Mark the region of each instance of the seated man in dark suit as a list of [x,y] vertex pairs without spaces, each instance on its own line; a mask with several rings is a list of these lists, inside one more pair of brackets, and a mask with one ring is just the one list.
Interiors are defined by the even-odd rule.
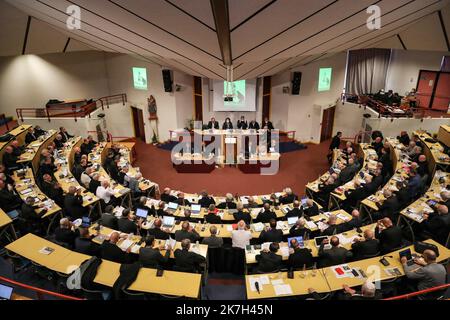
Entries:
[[217,207],[219,209],[236,209],[237,207],[236,203],[234,202],[234,198],[232,194],[227,192],[225,202],[220,203]]
[[66,244],[71,248],[73,248],[75,243],[75,239],[79,236],[79,232],[78,229],[72,230],[73,228],[73,224],[66,218],[62,218],[60,221],[60,225],[55,230],[55,240]]
[[255,121],[257,120],[251,120],[249,124],[248,129],[259,130],[260,128],[259,124],[257,124],[259,123]]
[[109,205],[105,207],[104,211],[101,216],[99,223],[103,226],[114,230],[118,230],[118,220],[113,211],[114,211],[114,207],[111,205]]
[[28,144],[29,144],[34,141],[37,140],[38,137],[35,133],[33,128],[31,127],[26,131],[28,131],[25,138],[25,143]]
[[240,120],[237,121],[237,128],[239,129],[246,130],[248,127],[248,123],[244,116],[241,116]]
[[105,240],[101,246],[101,258],[107,260],[119,263],[129,263],[131,259],[130,258],[129,254],[131,251],[131,245],[125,252],[121,250],[117,243],[119,239],[119,232],[113,232],[110,236],[109,241]]
[[373,216],[374,220],[378,220],[388,216],[391,220],[396,221],[398,217],[398,211],[400,207],[399,201],[395,195],[393,195],[392,191],[388,189],[384,189],[383,192],[383,196],[384,196],[386,200],[385,200],[381,203],[382,202],[377,202],[378,212],[374,212]]
[[327,207],[329,202],[330,193],[334,191],[338,186],[337,182],[333,176],[330,176],[324,183],[320,183],[318,187],[319,190],[318,195],[318,197],[323,200],[322,201],[321,205]]
[[63,142],[68,142],[66,141],[73,137],[73,135],[70,135],[64,127],[60,127],[59,135],[60,134],[62,136]]
[[218,120],[217,122],[213,116],[209,122],[208,121],[207,128],[210,129],[219,129],[219,125]]
[[154,223],[153,224],[153,228],[149,229],[147,232],[148,236],[152,236],[157,239],[167,240],[170,236],[168,232],[163,231],[161,228],[162,224],[162,220],[160,219],[155,219]]
[[305,265],[307,269],[309,267],[310,267],[314,265],[314,260],[310,249],[306,248],[301,248],[297,240],[298,239],[291,239],[290,244],[291,244],[292,252],[289,256],[288,263],[289,267],[295,269],[302,269]]
[[215,225],[211,225],[209,229],[210,233],[210,237],[206,237],[202,240],[202,244],[208,245],[209,250],[210,249],[219,248],[223,246],[223,240],[221,237],[217,237],[217,228]]
[[262,243],[267,242],[281,242],[282,240],[283,234],[282,230],[276,228],[277,226],[277,222],[275,219],[271,219],[269,223],[271,227],[267,227],[263,230],[262,230],[260,234],[259,239]]
[[174,202],[176,203],[178,198],[170,194],[171,193],[171,189],[166,187],[161,195],[161,201],[164,201],[165,203]]
[[305,216],[310,217],[314,216],[319,214],[319,208],[317,204],[311,199],[307,199],[306,201],[306,205],[307,206],[303,207],[303,212]]
[[275,253],[279,251],[279,244],[276,242],[272,242],[269,247],[269,251],[264,250],[259,254],[254,257],[258,263],[257,270],[262,273],[274,272],[279,270],[282,266],[282,256]]
[[362,219],[361,219],[359,210],[355,209],[354,209],[351,214],[352,215],[352,219],[346,222],[339,225],[339,233],[340,233],[351,230],[356,228],[356,229],[361,227],[363,223],[362,224]]
[[341,228],[337,223],[337,216],[333,214],[329,216],[328,221],[327,220],[328,227],[321,232],[321,235],[324,236],[330,236],[335,234],[340,233],[340,228]]
[[99,180],[100,177],[98,173],[94,173],[89,183],[89,188],[88,188],[91,193],[96,194],[97,188],[101,186],[101,182]]
[[298,237],[300,236],[304,238],[307,236],[309,236],[309,229],[305,228],[305,220],[303,219],[298,219],[295,224],[295,225],[290,228],[289,232],[289,236],[292,237]]
[[358,207],[360,201],[364,199],[367,195],[365,187],[358,181],[360,180],[355,180],[354,185],[355,190],[348,190],[344,192],[345,196],[346,196],[345,205],[346,209],[351,209],[357,207]]
[[78,189],[74,186],[70,186],[69,191],[66,195],[64,201],[65,209],[68,216],[74,219],[80,218],[84,216],[87,216],[87,209],[82,205],[83,203],[83,198],[81,195],[82,190],[81,189],[77,190]]
[[[343,247],[339,247],[339,238],[335,236],[332,236],[330,241],[327,239],[323,240],[319,248],[319,256],[321,263],[322,267],[337,265],[342,264],[349,260],[352,256],[352,253]],[[324,245],[330,243],[331,243],[331,249],[324,249]]]
[[355,259],[363,259],[367,257],[373,256],[379,253],[379,241],[375,238],[373,230],[367,228],[364,232],[364,238],[356,238],[354,243],[352,245],[352,251]]
[[14,154],[13,149],[11,146],[7,146],[3,155],[2,160],[3,165],[10,171],[15,169],[18,168],[18,164],[16,163],[18,159],[18,156]]
[[178,196],[176,203],[180,206],[190,206],[191,204],[188,200],[184,198],[184,193],[180,192],[179,191]]
[[212,204],[216,205],[214,198],[208,195],[208,194],[205,190],[201,192],[201,199],[199,199],[198,204],[200,204],[202,208],[207,208]]
[[295,200],[293,204],[293,209],[288,212],[285,216],[286,219],[290,217],[297,217],[299,218],[303,216],[303,210],[301,206],[300,208],[300,202],[297,200]]
[[194,242],[198,241],[200,237],[196,230],[191,227],[188,221],[184,221],[182,224],[182,229],[175,232],[175,240],[179,242],[185,239],[189,239],[191,241],[189,242]]
[[423,215],[424,220],[422,224],[423,224],[424,230],[429,234],[437,241],[442,244],[445,244],[449,234],[450,228],[450,216],[448,207],[442,204],[436,206],[436,213],[429,214],[425,213]]
[[178,249],[174,251],[175,261],[174,270],[178,271],[195,273],[199,269],[199,265],[205,263],[207,259],[201,255],[194,252],[189,251],[191,243],[190,239],[185,239],[181,241],[181,249],[182,250]]
[[257,221],[255,222],[268,223],[269,223],[271,219],[276,219],[276,215],[272,210],[271,212],[269,203],[265,203],[263,208],[262,210],[257,216],[255,220]]
[[285,194],[280,197],[279,200],[281,204],[288,204],[292,203],[299,198],[298,197],[298,196],[294,194],[291,188],[285,188]]
[[221,224],[222,222],[221,217],[217,214],[218,212],[214,204],[211,204],[208,209],[208,213],[204,216],[204,218],[207,223],[214,224]]
[[44,193],[47,196],[51,199],[55,201],[58,205],[62,207],[64,204],[64,194],[63,190],[60,185],[56,182],[52,180],[52,177],[48,174],[43,175],[43,180],[41,184],[41,189]]
[[137,227],[136,223],[132,220],[131,211],[128,207],[122,211],[122,215],[118,221],[118,231],[129,234],[137,234],[138,227]]
[[92,256],[96,256],[100,254],[100,246],[93,242],[92,243],[91,237],[89,234],[89,230],[86,228],[79,228],[79,235],[75,240],[74,252],[75,251],[84,254]]
[[248,226],[251,222],[252,217],[251,216],[249,212],[244,212],[243,209],[243,205],[240,201],[237,205],[237,209],[238,211],[233,213],[233,217],[234,217],[236,223],[240,221],[241,220],[245,221],[245,222]]
[[401,247],[403,240],[402,231],[400,227],[394,226],[390,218],[386,217],[378,221],[375,230],[375,237],[379,240],[380,244],[381,253],[388,253],[397,249]]
[[163,245],[161,248],[154,248],[154,243],[155,237],[151,235],[146,237],[145,242],[146,247],[140,248],[139,253],[139,260],[143,267],[150,268],[162,268],[166,265],[169,260],[170,254],[173,249],[169,246],[166,251],[164,256],[160,253],[160,249],[165,249]]

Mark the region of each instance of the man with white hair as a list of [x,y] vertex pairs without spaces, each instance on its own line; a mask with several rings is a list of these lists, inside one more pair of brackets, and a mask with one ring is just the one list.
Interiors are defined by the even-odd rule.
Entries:
[[133,192],[133,196],[135,197],[140,196],[141,192],[139,185],[139,181],[142,179],[142,175],[139,171],[138,173],[136,173],[134,177],[132,177],[126,176],[130,178],[128,178],[128,183],[127,185],[129,189]]
[[240,220],[237,225],[237,230],[233,230],[232,233],[232,247],[244,249],[246,248],[246,246],[250,244],[250,239],[252,239],[252,235],[251,233],[247,228],[246,223],[242,220]]
[[288,187],[284,189],[285,194],[281,196],[279,200],[281,204],[288,204],[292,203],[299,198],[298,197],[298,196],[294,194],[291,188],[289,187]]
[[96,192],[98,188],[101,184],[100,179],[100,175],[97,173],[93,173],[90,180],[88,188],[91,193],[96,194]]
[[70,222],[68,218],[62,218],[61,220],[60,218],[59,228],[58,226],[55,230],[55,240],[64,243],[71,248],[73,248],[75,243],[75,239],[79,236],[79,232],[78,229],[74,229],[74,226],[72,222]]
[[[378,300],[382,298],[381,294],[376,290],[376,285],[369,280],[366,280],[361,287],[361,291],[359,292],[351,288],[345,284],[343,286],[343,292],[337,296],[339,300]],[[321,297],[314,288],[309,288],[308,290],[313,300],[321,300]]]
[[234,198],[232,194],[227,192],[225,202],[220,203],[217,207],[219,209],[236,209],[237,207],[236,203],[234,202]]
[[81,174],[80,181],[83,186],[87,188],[89,187],[89,184],[91,180],[90,174],[91,175],[93,171],[92,167],[87,167],[83,173]]
[[109,181],[105,180],[101,182],[101,186],[97,188],[96,195],[99,199],[102,199],[105,203],[106,205],[111,204],[114,202],[112,198],[113,197],[115,193],[113,189],[109,187],[111,186],[110,185]]

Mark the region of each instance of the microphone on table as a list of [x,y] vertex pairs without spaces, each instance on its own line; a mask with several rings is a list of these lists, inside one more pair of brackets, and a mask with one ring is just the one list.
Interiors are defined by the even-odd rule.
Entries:
[[258,293],[259,295],[260,293],[259,282],[255,282],[255,287]]

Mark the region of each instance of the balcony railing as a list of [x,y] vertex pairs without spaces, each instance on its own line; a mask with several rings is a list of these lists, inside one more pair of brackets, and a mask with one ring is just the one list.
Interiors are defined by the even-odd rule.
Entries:
[[87,116],[90,118],[91,113],[99,108],[103,110],[113,104],[120,103],[125,106],[127,99],[126,94],[119,94],[115,95],[102,97],[92,102],[80,106],[79,104],[69,103],[51,104],[44,108],[17,108],[16,111],[17,116],[22,122],[24,118],[30,117],[37,118],[47,118],[50,123],[52,118],[69,117],[73,117],[76,122],[78,118],[83,118]]

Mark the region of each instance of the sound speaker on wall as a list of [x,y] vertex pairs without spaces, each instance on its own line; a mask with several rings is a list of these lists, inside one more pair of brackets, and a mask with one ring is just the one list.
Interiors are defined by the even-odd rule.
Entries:
[[165,92],[172,92],[172,81],[171,70],[163,69],[162,72],[164,87]]
[[302,74],[301,72],[293,72],[292,85],[292,95],[299,95],[300,91],[301,80]]

